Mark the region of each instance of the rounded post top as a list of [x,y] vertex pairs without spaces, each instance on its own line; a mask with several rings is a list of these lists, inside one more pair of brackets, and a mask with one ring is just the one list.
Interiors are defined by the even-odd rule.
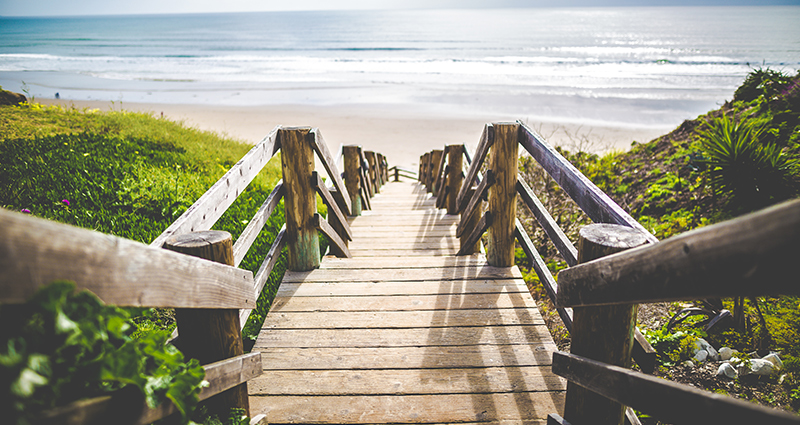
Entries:
[[615,224],[601,223],[594,223],[586,226],[580,229],[579,234],[578,252],[579,256],[578,261],[580,263],[593,260],[598,258],[648,243],[646,234],[636,229],[629,227]]
[[173,235],[165,242],[165,246],[187,248],[187,249],[196,248],[222,243],[226,240],[231,240],[232,236],[229,232],[216,230],[210,230],[206,231],[199,231],[187,233],[179,235]]

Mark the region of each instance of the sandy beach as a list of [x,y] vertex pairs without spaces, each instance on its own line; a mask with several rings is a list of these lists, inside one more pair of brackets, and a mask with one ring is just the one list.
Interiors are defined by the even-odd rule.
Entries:
[[[249,143],[257,143],[275,126],[310,126],[319,128],[331,150],[336,151],[340,144],[357,144],[368,150],[384,153],[390,164],[415,169],[420,155],[430,150],[449,144],[464,144],[475,150],[485,123],[514,121],[522,117],[487,115],[483,116],[454,113],[424,106],[402,105],[355,105],[329,106],[297,105],[230,106],[195,105],[61,100],[36,98],[36,102],[103,110],[123,110],[152,113],[203,130],[212,131]],[[574,150],[579,144],[582,149],[597,152],[629,149],[633,141],[646,142],[671,130],[671,128],[593,126],[565,123],[526,121],[529,125],[540,133],[552,144]]]

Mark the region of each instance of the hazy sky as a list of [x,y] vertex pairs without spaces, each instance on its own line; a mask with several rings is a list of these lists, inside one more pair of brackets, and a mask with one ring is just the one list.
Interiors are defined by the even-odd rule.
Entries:
[[143,0],[127,1],[105,0],[0,0],[0,16],[98,15],[121,14],[199,13],[216,12],[273,11],[300,10],[315,10],[443,8],[520,7],[609,6],[656,6],[685,5],[800,5],[800,0],[407,0],[197,0]]

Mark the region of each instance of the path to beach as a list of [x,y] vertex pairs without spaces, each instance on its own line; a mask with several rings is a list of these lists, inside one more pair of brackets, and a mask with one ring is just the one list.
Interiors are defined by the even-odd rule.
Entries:
[[524,117],[488,115],[482,116],[461,114],[411,105],[354,105],[332,106],[288,105],[243,106],[227,106],[125,103],[101,101],[83,101],[36,99],[39,103],[73,105],[77,108],[93,108],[150,112],[157,117],[163,113],[167,119],[185,122],[189,126],[220,133],[251,143],[256,143],[276,125],[293,126],[312,126],[320,129],[331,150],[336,150],[340,144],[358,144],[366,149],[384,153],[391,164],[407,167],[415,170],[420,153],[449,144],[465,144],[475,150],[485,123],[522,119],[553,143],[573,150],[578,139],[588,139],[593,143],[580,146],[586,150],[600,152],[612,149],[629,150],[632,141],[643,143],[668,132],[670,128],[610,127],[539,122]]

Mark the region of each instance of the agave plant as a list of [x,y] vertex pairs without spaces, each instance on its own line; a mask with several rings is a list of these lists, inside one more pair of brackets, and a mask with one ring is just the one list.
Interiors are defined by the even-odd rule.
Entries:
[[734,120],[724,115],[708,121],[708,128],[701,132],[703,149],[705,156],[704,160],[712,187],[717,194],[728,197],[735,208],[747,211],[757,209],[792,196],[795,191],[793,178],[798,168],[798,160],[785,153],[778,145],[760,143],[766,128],[761,122],[751,119]]

